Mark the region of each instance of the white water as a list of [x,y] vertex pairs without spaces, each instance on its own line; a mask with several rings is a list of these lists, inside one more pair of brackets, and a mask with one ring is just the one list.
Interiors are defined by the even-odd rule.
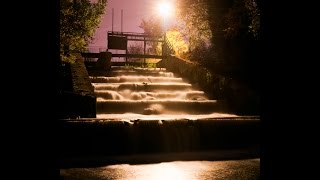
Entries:
[[131,82],[141,82],[152,83],[167,82],[171,82],[182,83],[183,82],[182,78],[169,77],[163,78],[165,77],[146,76],[139,75],[141,76],[135,75],[130,76],[122,75],[121,76],[111,77],[98,76],[96,77],[90,77],[91,81],[95,83],[112,83]]
[[106,119],[125,120],[137,120],[135,119],[144,120],[175,120],[184,119],[193,120],[206,119],[221,118],[234,117],[238,117],[237,115],[221,113],[203,114],[198,115],[190,114],[163,114],[157,115],[151,114],[153,115],[147,115],[130,113],[126,113],[124,114],[97,114],[97,118],[102,119]]
[[158,69],[160,68],[153,69],[155,68],[148,69],[136,68],[134,69],[120,69],[112,70],[111,74],[113,74],[115,76],[120,76],[127,75],[125,76],[131,75],[135,76],[148,75],[164,77],[174,77],[174,74],[172,72],[168,72],[164,69]]
[[222,117],[238,117],[235,115],[221,113],[217,112],[217,101],[208,99],[208,98],[204,92],[194,88],[193,86],[179,77],[175,77],[173,73],[161,69],[131,68],[129,69],[118,67],[112,69],[111,77],[100,76],[90,77],[90,78],[95,89],[95,93],[97,98],[97,118],[110,119],[122,119],[126,120],[141,119],[149,120],[152,119],[156,120],[181,119],[206,119]]
[[207,99],[203,91],[191,91],[193,90],[187,91],[168,91],[148,92],[141,91],[139,92],[133,92],[129,90],[118,91],[112,90],[96,90],[95,92],[98,98],[97,99],[98,101],[109,100],[157,100],[155,99],[162,100],[205,100]]

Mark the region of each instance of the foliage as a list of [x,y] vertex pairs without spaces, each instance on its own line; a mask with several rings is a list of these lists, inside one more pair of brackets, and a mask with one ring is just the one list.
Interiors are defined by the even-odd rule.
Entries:
[[[184,36],[181,32],[177,27],[174,27],[169,29],[166,33],[166,37],[170,43],[172,45],[177,56],[185,57],[185,55],[189,49],[188,48],[189,45]],[[159,18],[157,17],[152,17],[148,20],[146,20],[142,19],[142,21],[139,27],[143,29],[145,33],[154,36],[159,36],[163,35],[163,33],[161,29],[161,22]],[[147,42],[148,48],[148,53],[154,54],[158,54],[158,55],[162,54],[162,43],[158,42]]]
[[[260,24],[260,11],[258,6],[259,0],[176,0],[176,9],[177,21],[174,29],[167,30],[167,37],[180,57],[197,62],[214,72],[237,78],[257,77],[256,73],[259,66],[259,54],[260,48],[259,44]],[[152,17],[147,21],[143,20],[140,27],[147,33],[156,34],[161,34],[160,20]],[[162,48],[158,43],[153,43],[153,49],[155,52]],[[187,46],[188,50],[184,51]]]
[[[128,53],[131,54],[143,54],[144,50],[143,47],[143,43],[139,42],[134,42],[134,44],[130,43],[130,44],[128,48]],[[137,61],[137,60],[141,60],[141,58],[129,58],[129,59]]]
[[149,68],[157,68],[157,64],[155,63],[146,63],[144,66],[144,67]]
[[[179,29],[189,41],[190,45],[189,47],[192,54],[197,54],[199,49],[205,49],[209,50],[210,46],[215,48],[211,50],[218,51],[224,48],[225,40],[228,39],[233,39],[251,33],[252,36],[258,39],[260,31],[260,10],[255,0],[222,0],[224,1],[216,0],[177,0],[178,9],[177,14],[180,20],[179,25]],[[202,47],[205,43],[206,48]]]
[[225,22],[223,26],[224,26],[225,37],[228,38],[233,38],[239,36],[240,36],[246,33],[250,33],[256,38],[258,38],[260,29],[260,12],[255,1],[253,0],[235,0],[233,5],[224,16],[223,22],[224,21]]
[[189,50],[192,54],[192,52],[197,46],[201,44],[205,44],[210,45],[210,41],[212,37],[212,33],[209,24],[209,12],[204,1],[202,0],[177,0],[177,14],[179,21],[179,22],[178,26],[180,31],[188,41],[189,45]]
[[131,54],[143,54],[143,48],[141,43],[139,43],[135,42],[134,44],[130,44],[128,48],[128,53]]
[[100,0],[96,3],[91,3],[90,0],[60,0],[60,57],[62,61],[69,62],[74,62],[76,58],[75,52],[79,52],[83,50],[93,39],[94,34],[96,29],[101,22],[101,18],[105,11],[107,4],[107,0]]
[[212,45],[212,41],[211,41],[213,34],[210,28],[210,23],[209,10],[205,0],[177,0],[177,15],[179,20],[178,24],[178,28],[184,38],[187,42],[188,46],[188,52],[184,54],[183,58],[189,59],[193,61],[197,61],[197,62],[202,64],[207,59],[210,49]]
[[189,46],[183,36],[181,32],[176,28],[172,28],[166,33],[166,37],[173,47],[174,51],[175,51],[175,55],[181,57],[185,57],[187,52],[188,52],[189,48]]
[[[142,19],[141,24],[138,26],[143,29],[145,34],[151,35],[154,36],[162,36],[161,22],[159,18],[153,16],[149,19],[148,20]],[[148,51],[151,54],[156,54],[160,55],[161,53],[161,52],[158,46],[160,45],[158,44],[160,43],[156,42],[147,41]]]
[[249,26],[249,30],[253,35],[254,37],[258,39],[260,34],[260,10],[258,6],[258,5],[255,0],[250,0],[252,1],[246,0],[245,1],[245,6],[248,12],[250,21],[251,21]]
[[131,68],[131,69],[135,68],[135,66],[127,63],[125,64],[125,68]]

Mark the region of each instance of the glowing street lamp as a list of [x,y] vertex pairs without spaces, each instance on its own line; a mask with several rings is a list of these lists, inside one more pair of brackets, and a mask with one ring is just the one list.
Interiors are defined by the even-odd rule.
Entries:
[[[173,4],[169,1],[171,0],[162,0],[157,6],[157,10],[160,17],[162,17],[163,23],[164,38],[164,42],[165,44],[166,36],[166,19],[173,15],[174,9]],[[164,45],[163,43],[162,49],[162,53],[164,53],[165,49]]]
[[171,4],[168,0],[164,0],[162,1],[158,4],[157,8],[159,15],[167,17],[171,15],[173,12],[173,7],[172,2]]
[[163,21],[163,23],[164,33],[166,30],[166,22],[165,20],[171,16],[172,16],[174,9],[173,4],[169,1],[171,0],[162,0],[157,6],[157,10],[160,17],[162,17]]

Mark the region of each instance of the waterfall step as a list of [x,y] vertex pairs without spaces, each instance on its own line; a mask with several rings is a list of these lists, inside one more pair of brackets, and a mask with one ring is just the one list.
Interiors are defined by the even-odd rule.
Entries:
[[205,93],[197,89],[181,78],[175,76],[173,73],[161,68],[143,68],[121,67],[112,67],[110,71],[104,71],[103,75],[96,72],[96,74],[90,74],[90,79],[92,83],[96,97],[96,109],[97,117],[109,114],[136,114],[137,116],[142,115],[176,115],[178,114],[187,116],[200,115],[206,115],[214,113],[222,113],[226,105],[223,101],[218,103],[216,100],[209,100]]
[[259,147],[260,139],[260,117],[249,117],[243,116],[239,117],[217,118],[209,120],[139,120],[135,121],[105,120],[97,118],[72,120],[61,120],[60,139],[62,149],[64,156],[91,155],[116,155],[150,153],[188,152],[204,151],[222,149],[235,149],[251,147]]
[[[131,113],[127,113],[123,114],[98,114],[96,118],[97,118],[97,121],[114,120],[119,120],[130,121],[130,123],[133,123],[138,120],[143,120],[141,121],[148,120],[162,121],[179,120],[204,120],[202,119],[209,120],[215,120],[219,119],[221,120],[225,119],[240,120],[244,120],[244,119],[243,117],[232,114],[221,113],[201,114],[181,114],[183,113],[175,114],[157,114],[147,115]],[[256,117],[252,117],[251,119],[257,119]],[[244,118],[247,120],[250,118],[248,117]]]
[[114,71],[97,71],[89,72],[89,75],[92,76],[106,76],[111,77],[125,75],[135,75],[133,76],[140,75],[150,76],[167,77],[174,77],[174,74],[171,72],[156,70],[158,71],[141,70],[135,71],[137,70],[116,70]]
[[111,69],[111,71],[123,70],[132,71],[167,71],[166,68],[150,68],[134,67],[118,66],[112,66]]
[[104,113],[127,113],[150,114],[160,114],[167,113],[172,114],[181,113],[186,114],[184,113],[195,114],[206,114],[221,110],[221,108],[215,100],[206,100],[202,101],[194,100],[150,100],[146,101],[138,100],[129,100],[124,101],[118,100],[98,100],[96,110],[97,108],[97,114]]
[[123,82],[125,83],[93,83],[95,90],[114,90],[119,91],[123,90],[140,91],[157,91],[161,90],[166,91],[171,91],[188,90],[192,90],[192,85],[187,83],[173,83],[169,82],[165,83],[129,83]]
[[179,83],[183,83],[183,82],[182,78],[168,77],[150,76],[127,76],[124,75],[120,76],[113,77],[97,76],[91,76],[89,77],[92,83],[119,83],[128,82],[141,83],[145,82],[146,83],[161,83],[168,82]]
[[124,91],[104,90],[95,90],[95,97],[96,95],[98,102],[100,99],[107,100],[156,100],[154,99],[163,100],[172,100],[176,99],[187,100],[207,100],[205,93],[202,91],[168,91],[150,92],[146,92],[142,91],[138,92]]

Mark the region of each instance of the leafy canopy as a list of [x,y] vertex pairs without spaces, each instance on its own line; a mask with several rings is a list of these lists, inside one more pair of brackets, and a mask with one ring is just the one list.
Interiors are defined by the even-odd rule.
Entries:
[[107,0],[99,0],[95,3],[90,2],[90,0],[60,0],[60,60],[67,62],[74,62],[76,58],[75,52],[82,52],[85,48],[93,39],[94,34],[101,21],[102,15],[104,14],[107,4]]

